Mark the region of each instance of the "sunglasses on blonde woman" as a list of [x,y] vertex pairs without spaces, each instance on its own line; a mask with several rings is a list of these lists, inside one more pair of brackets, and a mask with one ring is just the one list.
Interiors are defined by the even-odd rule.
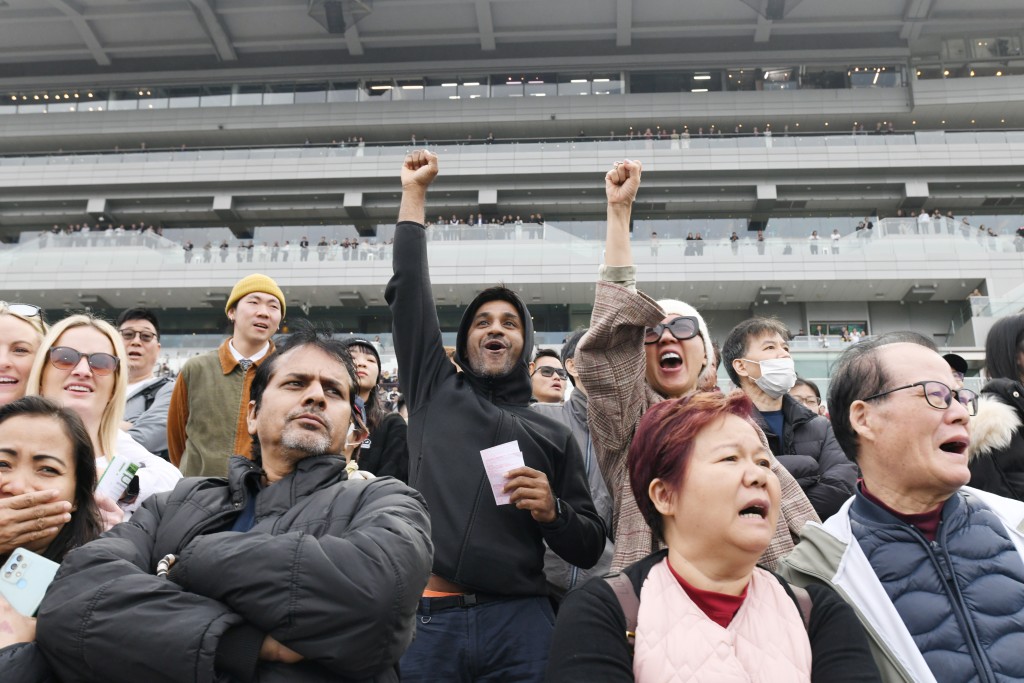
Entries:
[[3,301],[0,301],[0,307],[5,308],[10,312],[25,317],[38,317],[42,318],[42,311],[41,307],[29,304],[17,303],[11,303]]
[[90,354],[84,354],[72,348],[59,346],[51,348],[49,352],[50,364],[57,369],[66,371],[75,368],[80,362],[83,357],[87,359],[88,365],[96,375],[108,375],[115,371],[119,364],[119,359],[111,354],[99,352]]

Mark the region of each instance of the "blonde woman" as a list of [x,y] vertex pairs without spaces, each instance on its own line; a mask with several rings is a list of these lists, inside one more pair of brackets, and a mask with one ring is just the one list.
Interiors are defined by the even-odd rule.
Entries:
[[27,393],[40,395],[55,401],[78,414],[90,435],[96,455],[97,468],[101,474],[114,455],[121,455],[138,464],[138,496],[124,497],[118,502],[127,519],[144,500],[154,493],[171,489],[181,477],[180,472],[167,462],[147,451],[118,427],[123,420],[127,382],[127,355],[119,334],[109,323],[86,315],[73,315],[53,325],[42,341],[28,379]]
[[0,301],[0,407],[25,396],[28,379],[35,356],[46,332],[46,328],[40,308],[31,304],[11,303]]

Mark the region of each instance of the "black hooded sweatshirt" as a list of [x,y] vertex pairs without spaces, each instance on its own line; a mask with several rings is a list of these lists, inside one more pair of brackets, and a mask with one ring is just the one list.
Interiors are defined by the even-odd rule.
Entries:
[[[517,296],[480,296],[465,310],[458,334],[456,359],[463,371],[458,373],[445,354],[429,278],[425,230],[418,222],[400,222],[395,230],[392,277],[385,292],[393,317],[394,345],[403,392],[409,405],[409,484],[422,493],[430,510],[434,547],[433,574],[482,593],[510,596],[546,595],[543,540],[568,563],[588,569],[598,561],[604,548],[605,526],[592,503],[577,443],[568,428],[528,407],[532,389],[527,367],[534,332],[528,309]],[[549,525],[536,522],[529,513],[510,505],[496,506],[479,451],[514,440],[518,441],[525,465],[545,473],[561,509],[559,517]],[[468,330],[478,307],[495,298],[512,302],[523,321],[524,346],[517,364],[507,375],[494,377],[476,376],[470,368],[466,353]]]

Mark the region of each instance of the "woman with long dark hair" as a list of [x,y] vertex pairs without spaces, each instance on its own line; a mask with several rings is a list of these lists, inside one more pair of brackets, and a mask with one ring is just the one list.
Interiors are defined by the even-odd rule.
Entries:
[[1024,314],[1003,317],[993,325],[986,340],[985,370],[988,380],[982,391],[976,415],[971,418],[971,442],[969,450],[971,475],[970,486],[1018,500],[1024,500],[1024,382]]
[[366,339],[352,338],[344,340],[355,365],[359,387],[359,396],[365,404],[365,417],[369,436],[354,453],[359,469],[380,476],[392,476],[407,483],[408,473],[407,423],[399,414],[386,411],[380,394],[381,365],[379,353],[374,345]]
[[[14,549],[25,548],[59,564],[69,551],[98,537],[102,530],[100,516],[93,494],[97,478],[92,440],[82,421],[75,413],[43,397],[27,396],[0,407],[0,562],[6,563]],[[35,620],[18,613],[0,596],[0,621],[6,626],[0,630],[0,678],[7,683],[23,681],[47,681],[48,668],[35,646]],[[34,502],[38,497],[49,501],[53,491],[58,493],[50,504],[56,514],[42,518],[35,514],[42,508]]]

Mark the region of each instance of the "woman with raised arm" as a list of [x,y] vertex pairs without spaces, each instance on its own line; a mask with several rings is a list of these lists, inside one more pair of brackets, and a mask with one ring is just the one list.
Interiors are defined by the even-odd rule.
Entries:
[[[641,417],[652,406],[666,399],[684,396],[695,390],[702,371],[713,356],[711,339],[705,321],[693,307],[679,300],[655,301],[636,288],[636,270],[631,252],[629,226],[632,207],[640,184],[642,163],[626,160],[615,164],[605,177],[607,204],[607,232],[604,264],[600,268],[590,329],[578,346],[576,364],[589,396],[588,421],[600,468],[613,495],[613,536],[616,547],[612,567],[616,570],[644,558],[659,547],[630,493],[625,457]],[[765,551],[762,561],[769,566],[792,548],[805,521],[819,519],[794,478],[772,457],[772,468],[781,483],[782,503],[774,538]]]

